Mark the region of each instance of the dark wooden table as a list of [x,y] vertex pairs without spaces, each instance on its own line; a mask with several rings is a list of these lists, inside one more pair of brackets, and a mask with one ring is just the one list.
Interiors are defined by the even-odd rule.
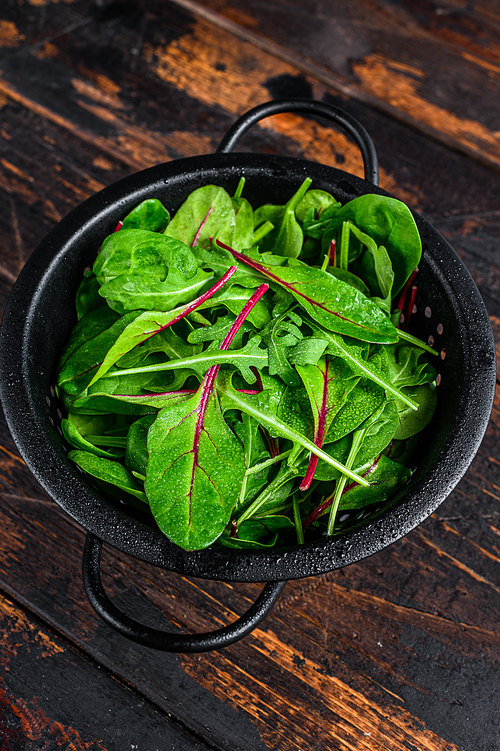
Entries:
[[[105,750],[327,751],[499,751],[500,742],[500,418],[498,399],[481,448],[466,476],[436,513],[407,537],[372,558],[330,574],[289,583],[273,612],[251,636],[221,651],[197,655],[172,655],[141,648],[114,632],[97,617],[85,597],[80,572],[84,532],[47,497],[21,461],[4,421],[0,421],[0,747],[1,751]],[[340,105],[359,118],[375,140],[381,164],[381,185],[417,209],[448,238],[470,270],[485,301],[495,333],[500,336],[500,9],[494,0],[467,3],[463,0],[267,0],[2,0],[0,11],[0,296],[2,309],[19,271],[35,246],[57,221],[89,195],[125,175],[160,162],[213,151],[228,126],[246,109],[272,98],[311,97]],[[192,632],[221,627],[246,609],[261,587],[256,584],[234,585],[177,576],[106,549],[103,556],[104,584],[119,606],[159,628],[169,623]],[[353,144],[334,128],[292,114],[272,118],[245,137],[245,150],[302,156],[362,174],[361,158]]]

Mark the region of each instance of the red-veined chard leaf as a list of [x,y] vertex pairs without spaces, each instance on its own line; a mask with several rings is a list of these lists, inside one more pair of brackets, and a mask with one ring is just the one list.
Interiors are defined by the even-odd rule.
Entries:
[[363,349],[357,341],[347,341],[340,335],[327,331],[317,326],[315,322],[307,321],[317,336],[326,339],[328,343],[327,350],[328,353],[343,359],[348,363],[353,372],[369,379],[397,398],[402,400],[409,407],[415,410],[417,407],[413,400],[401,391],[391,380],[388,373],[386,375],[369,357],[367,361],[363,356]]
[[265,399],[265,390],[262,394],[250,395],[244,394],[236,390],[232,385],[232,373],[223,373],[219,379],[218,388],[224,395],[227,400],[227,404],[248,414],[275,434],[287,439],[311,452],[349,476],[352,480],[364,483],[362,479],[335,460],[310,440],[287,424],[270,411]]
[[211,288],[194,300],[176,309],[164,312],[158,311],[146,311],[135,317],[131,326],[125,327],[104,356],[98,370],[89,384],[95,383],[100,378],[124,355],[134,347],[176,323],[194,311],[219,290],[237,270],[235,266],[229,268],[226,272]]
[[231,242],[234,233],[235,221],[235,214],[233,204],[230,196],[223,188],[213,185],[206,185],[192,192],[174,215],[165,231],[165,235],[180,240],[188,246],[211,245],[211,237],[218,236],[223,240]]
[[[316,365],[296,366],[307,392],[311,406],[314,420],[314,442],[317,446],[322,447],[330,426],[336,415],[347,399],[359,379],[342,359],[325,356],[320,359]],[[300,487],[302,491],[310,487],[318,462],[318,456],[312,455],[305,475]]]
[[[152,512],[160,528],[173,542],[186,549],[202,549],[214,542],[221,534],[229,519],[243,481],[245,470],[245,458],[243,449],[238,439],[225,422],[214,386],[220,366],[216,364],[208,370],[197,392],[188,401],[160,411],[148,434],[148,449],[149,459],[145,483],[145,488]],[[221,345],[223,351],[228,349],[241,324],[268,287],[265,283],[257,290],[244,307]]]
[[323,326],[332,331],[354,337],[363,341],[385,343],[394,343],[398,337],[397,330],[392,323],[380,309],[360,292],[351,286],[322,270],[308,266],[296,259],[289,259],[287,266],[276,266],[262,263],[221,244],[218,240],[217,244],[230,250],[235,259],[262,273],[264,277],[286,289],[309,314]]

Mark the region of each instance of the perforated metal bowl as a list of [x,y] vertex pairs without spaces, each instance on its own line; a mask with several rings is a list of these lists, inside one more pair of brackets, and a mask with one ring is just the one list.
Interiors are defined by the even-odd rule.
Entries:
[[[187,552],[170,543],[149,518],[100,494],[69,460],[59,427],[60,413],[53,388],[57,360],[75,322],[74,299],[84,269],[91,264],[102,241],[134,206],[148,197],[157,197],[173,212],[194,188],[213,183],[234,191],[241,175],[246,176],[245,195],[253,205],[285,203],[307,176],[312,178],[314,187],[328,191],[344,202],[366,193],[388,194],[376,186],[378,176],[376,155],[368,135],[355,120],[339,109],[306,99],[267,103],[249,112],[234,125],[215,154],[178,160],[134,174],[92,196],[63,219],[37,247],[17,280],[6,309],[0,334],[0,393],[9,427],[26,464],[52,498],[88,531],[84,560],[84,579],[90,601],[103,618],[121,633],[143,644],[171,651],[199,651],[221,647],[250,632],[271,608],[287,580],[331,571],[372,555],[410,532],[437,509],[462,477],[479,448],[492,408],[496,376],[494,343],[489,319],[480,295],[465,266],[445,239],[419,215],[414,215],[424,243],[415,313],[412,319],[412,333],[427,341],[430,336],[441,355],[437,364],[439,378],[437,411],[419,448],[417,467],[402,497],[383,512],[344,534],[285,549],[245,551],[215,549]],[[119,612],[108,599],[100,583],[99,562],[101,541],[149,563],[184,574],[221,580],[268,582],[260,598],[244,616],[223,630],[192,636],[170,634],[147,628]],[[326,117],[346,128],[362,150],[367,178],[363,179],[331,167],[299,159],[229,152],[243,132],[261,118],[284,111],[297,111]]]

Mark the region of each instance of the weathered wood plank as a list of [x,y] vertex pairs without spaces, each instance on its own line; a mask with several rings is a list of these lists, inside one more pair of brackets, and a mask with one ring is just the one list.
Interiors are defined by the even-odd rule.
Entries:
[[[80,79],[75,71],[75,98],[80,90],[97,100],[108,95],[107,108],[100,107],[99,117],[89,130],[81,119],[79,99],[74,102],[69,118],[51,110],[4,83],[0,172],[0,187],[6,191],[4,208],[0,214],[6,252],[11,261],[3,259],[4,279],[13,281],[26,256],[56,220],[92,192],[133,170],[153,164],[158,156],[167,159],[205,149],[199,138],[213,147],[230,120],[227,111],[222,115],[213,95],[214,90],[236,116],[244,107],[269,97],[264,91],[273,62],[249,46],[243,49],[246,56],[237,59],[233,54],[232,69],[252,86],[241,60],[252,60],[252,77],[257,66],[263,82],[252,100],[230,102],[234,87],[217,65],[230,52],[233,41],[205,24],[195,24],[195,31],[181,37],[176,50],[158,47],[155,54],[161,74],[185,87],[197,106],[204,135],[193,133],[190,116],[184,125],[155,113],[161,132],[152,130],[136,120],[135,110],[117,94],[110,98],[106,91],[120,85],[100,73],[98,85],[90,84],[88,75]],[[496,210],[497,179],[495,175],[466,159],[408,131],[379,114],[332,96],[322,88],[317,95],[344,106],[361,120],[372,134],[380,154],[383,186],[435,221],[448,214],[473,216]],[[293,115],[274,117],[268,126],[257,129],[241,143],[244,149],[277,152],[323,161],[360,175],[362,169],[357,148],[327,125]],[[500,313],[497,296],[486,289],[492,275],[485,276],[477,248],[488,241],[488,229],[479,215],[476,234],[467,233],[476,248],[473,252],[463,251],[464,258],[475,275],[493,314]],[[188,49],[204,58],[207,44],[210,50],[209,60],[204,62],[205,78],[195,70],[191,75]],[[296,71],[285,69],[273,79],[275,85],[297,85],[301,80]],[[70,76],[70,68],[63,68],[64,74],[59,73],[54,79],[54,86]],[[72,38],[69,34],[63,58],[69,60]],[[463,232],[457,219],[454,238]],[[312,94],[318,83],[306,81]],[[102,136],[104,112],[108,131]],[[161,144],[153,154],[152,142]],[[51,184],[55,187],[48,192],[45,187]],[[150,86],[149,78],[142,85]]]
[[31,618],[7,599],[0,595],[0,618],[2,637],[0,644],[0,734],[3,749],[22,749],[26,751],[60,747],[92,751],[104,751],[121,748],[174,748],[185,751],[202,751],[207,747],[183,729],[174,724],[168,717],[97,665],[70,646],[62,639]]
[[426,2],[400,3],[384,2],[337,2],[333,8],[320,2],[241,3],[236,0],[174,0],[177,4],[244,39],[262,47],[338,92],[376,107],[434,137],[498,168],[500,164],[500,143],[497,130],[498,106],[500,31],[497,24],[469,7],[455,9],[454,4]]

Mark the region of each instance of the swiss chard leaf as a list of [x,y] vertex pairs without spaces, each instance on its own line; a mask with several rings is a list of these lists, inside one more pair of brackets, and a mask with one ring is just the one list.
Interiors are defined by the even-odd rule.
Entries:
[[[350,393],[359,380],[359,376],[355,376],[347,364],[341,358],[330,358],[324,355],[316,365],[297,366],[297,370],[306,388],[312,410],[314,421],[314,442],[317,446],[322,447],[331,425],[338,412],[345,403]],[[301,490],[307,489],[311,484],[318,462],[318,456],[311,456],[305,476],[301,484]]]
[[[149,430],[147,442],[149,457],[145,486],[151,509],[160,528],[173,542],[188,550],[205,548],[220,536],[229,519],[245,475],[245,455],[240,443],[225,421],[214,386],[220,367],[216,365],[207,372],[199,389],[188,401],[162,410]],[[234,325],[221,345],[223,351],[229,347],[239,327],[259,298],[268,289],[267,285],[262,285],[243,308]]]
[[229,404],[233,407],[247,413],[261,424],[268,428],[275,433],[310,451],[345,473],[353,480],[364,483],[363,479],[341,465],[324,452],[311,441],[288,425],[271,412],[264,393],[251,396],[241,393],[234,389],[231,382],[232,373],[223,373],[219,379],[219,389],[224,395]]
[[371,342],[389,343],[397,341],[397,330],[380,309],[357,290],[348,284],[319,269],[308,266],[295,259],[291,259],[286,266],[277,266],[261,263],[232,249],[232,254],[235,258],[262,273],[264,277],[284,287],[311,316],[328,330],[354,337],[361,340]]

